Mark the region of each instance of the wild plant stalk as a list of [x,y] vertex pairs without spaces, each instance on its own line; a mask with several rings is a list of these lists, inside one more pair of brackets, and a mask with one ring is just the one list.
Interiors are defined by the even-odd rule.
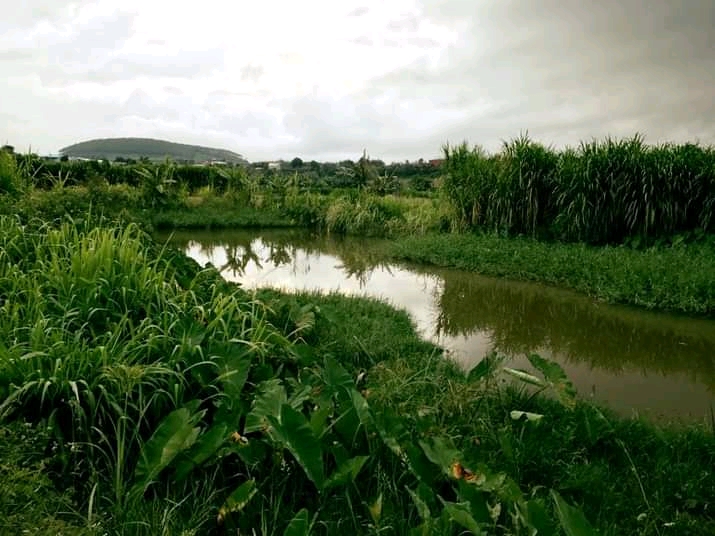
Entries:
[[479,146],[471,150],[464,144],[454,147],[444,146],[445,172],[443,190],[460,216],[460,222],[469,227],[483,227],[511,233],[595,243],[618,243],[630,238],[652,239],[685,232],[715,233],[712,210],[715,205],[715,149],[692,144],[647,146],[640,135],[622,140],[593,141],[559,151],[544,147],[523,135],[504,144],[501,152],[488,156]]

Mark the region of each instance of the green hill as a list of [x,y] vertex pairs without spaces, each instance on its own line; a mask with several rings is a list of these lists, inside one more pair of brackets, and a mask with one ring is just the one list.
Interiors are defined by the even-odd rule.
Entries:
[[176,161],[192,161],[199,162],[212,160],[233,163],[245,163],[246,161],[240,154],[227,150],[193,145],[183,144],[148,138],[113,138],[86,141],[65,147],[59,151],[61,155],[83,158],[114,160],[119,157],[135,159],[146,157],[152,160],[163,160],[167,157]]

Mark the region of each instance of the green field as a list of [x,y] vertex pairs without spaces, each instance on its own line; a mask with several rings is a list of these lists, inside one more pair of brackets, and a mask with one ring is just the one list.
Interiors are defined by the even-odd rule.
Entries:
[[[98,173],[71,185],[66,175],[43,176],[27,157],[0,152],[0,342],[0,534],[306,534],[713,534],[715,530],[715,423],[674,427],[621,418],[576,397],[570,382],[556,363],[532,355],[534,374],[510,369],[494,354],[466,375],[434,346],[419,339],[406,313],[369,299],[245,290],[198,266],[181,252],[155,244],[146,230],[180,227],[297,226],[328,233],[386,237],[384,256],[573,288],[607,301],[709,315],[715,310],[713,223],[706,217],[713,200],[711,150],[691,146],[648,149],[633,141],[590,146],[560,154],[519,139],[497,156],[446,147],[447,164],[438,189],[421,195],[390,185],[363,160],[351,170],[356,187],[323,191],[293,176],[256,176],[238,168],[226,171],[222,188],[173,180],[178,168],[170,163],[132,167],[136,182],[111,183]],[[637,203],[579,212],[602,195]],[[577,194],[576,176],[588,187]]]

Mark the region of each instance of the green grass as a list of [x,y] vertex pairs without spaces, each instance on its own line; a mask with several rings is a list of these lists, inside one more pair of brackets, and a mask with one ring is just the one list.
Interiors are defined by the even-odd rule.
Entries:
[[557,151],[530,140],[527,134],[503,143],[502,151],[489,155],[479,147],[471,149],[464,143],[456,147],[444,146],[445,170],[442,187],[463,226],[545,238],[552,238],[596,244],[619,243],[632,239],[651,241],[683,233],[696,234],[715,232],[715,220],[712,216],[715,205],[715,148],[692,144],[648,146],[639,134],[630,139],[583,142],[577,147]]
[[[202,270],[179,252],[163,250],[135,226],[117,226],[91,219],[50,225],[2,217],[0,221],[0,445],[3,472],[0,517],[32,530],[34,524],[44,531],[95,534],[206,534],[216,530],[217,518],[227,530],[282,535],[292,518],[294,529],[313,520],[312,534],[408,534],[416,527],[428,534],[456,534],[475,525],[494,534],[511,534],[537,527],[546,534],[583,524],[580,514],[562,501],[581,506],[603,534],[659,534],[666,529],[672,534],[712,534],[715,493],[709,474],[715,458],[713,430],[692,426],[678,431],[612,417],[574,399],[569,383],[555,363],[535,361],[535,375],[524,378],[559,395],[561,403],[500,382],[505,373],[494,356],[466,376],[434,346],[419,339],[407,314],[376,300],[304,293],[293,296],[265,290],[254,294],[221,280],[213,270]],[[514,419],[514,410],[530,412],[533,422]],[[19,508],[33,489],[32,509]]]
[[[715,528],[715,516],[708,512],[715,500],[715,483],[710,476],[710,466],[715,463],[715,436],[712,429],[701,425],[690,425],[684,428],[660,427],[642,420],[622,419],[588,402],[579,402],[571,409],[545,397],[533,397],[525,389],[502,386],[498,377],[488,380],[495,383],[485,390],[484,383],[465,376],[458,367],[441,358],[439,350],[416,336],[408,315],[376,300],[299,292],[297,302],[316,304],[322,312],[316,323],[314,334],[317,349],[346,357],[348,362],[366,372],[364,392],[371,405],[402,415],[415,428],[430,434],[445,434],[473,460],[511,475],[523,487],[536,491],[541,486],[559,489],[582,506],[588,517],[605,535],[638,534],[710,534]],[[546,416],[537,424],[517,422],[509,417],[514,408]],[[274,291],[261,291],[265,299],[282,296]]]
[[285,215],[277,211],[249,206],[233,201],[227,198],[212,197],[207,199],[199,199],[198,203],[189,203],[185,206],[163,209],[152,215],[150,221],[154,229],[217,229],[263,227],[290,227],[295,226],[295,222]]
[[708,242],[655,247],[638,250],[623,246],[613,247],[592,247],[582,244],[567,244],[541,241],[525,238],[507,238],[493,234],[465,233],[402,237],[395,240],[388,248],[387,254],[390,258],[472,271],[486,275],[541,282],[575,290],[607,302],[634,305],[651,309],[667,310],[693,314],[715,315],[715,246]]

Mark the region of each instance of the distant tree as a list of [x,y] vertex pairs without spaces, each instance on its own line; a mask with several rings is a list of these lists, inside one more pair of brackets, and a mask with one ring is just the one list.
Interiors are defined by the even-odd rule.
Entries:
[[5,152],[12,154],[14,154],[14,147],[10,145],[7,144],[0,147],[0,151]]
[[60,162],[68,162],[69,160],[69,159],[68,155],[64,154],[60,157]]
[[295,157],[291,162],[291,167],[294,169],[298,169],[303,167],[303,161],[300,157]]
[[357,186],[362,187],[366,186],[376,179],[378,175],[375,169],[370,162],[370,161],[365,149],[362,156],[358,161],[355,167],[354,179]]

